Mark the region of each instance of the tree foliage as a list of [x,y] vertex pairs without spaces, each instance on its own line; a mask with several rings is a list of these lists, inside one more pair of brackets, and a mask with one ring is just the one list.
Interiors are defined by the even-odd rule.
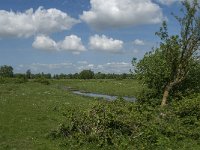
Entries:
[[184,87],[183,84],[188,80],[194,79],[193,76],[199,79],[199,75],[192,75],[192,73],[198,72],[197,69],[199,65],[199,61],[198,58],[199,54],[200,38],[200,26],[199,5],[197,0],[192,1],[194,2],[183,1],[183,9],[180,10],[184,13],[183,17],[179,17],[174,15],[178,21],[180,25],[180,35],[169,35],[167,25],[164,21],[162,25],[159,32],[156,33],[161,39],[160,47],[145,55],[143,59],[139,63],[133,65],[136,65],[136,71],[143,80],[150,88],[155,89],[158,95],[162,95],[162,101],[161,106],[165,106],[167,104],[167,100],[171,92],[174,93],[173,90],[180,86]]
[[[157,50],[153,50],[150,52],[145,54],[144,58],[137,63],[134,64],[136,68],[135,67],[136,74],[136,78],[138,78],[142,83],[147,85],[151,92],[147,91],[143,92],[142,96],[143,101],[144,99],[148,100],[152,98],[155,100],[155,98],[157,98],[161,99],[165,86],[170,80],[170,69],[167,63],[163,58],[162,51],[159,49],[155,49]],[[175,99],[179,99],[183,97],[183,96],[187,96],[191,94],[200,92],[200,62],[197,58],[193,58],[191,61],[189,70],[188,74],[181,84],[176,85],[171,92],[170,96],[174,98]],[[149,102],[147,103],[151,103],[153,102]]]
[[80,72],[79,75],[80,79],[93,79],[94,77],[94,72],[90,70],[84,70]]
[[11,66],[3,65],[5,66],[1,66],[0,69],[0,76],[3,77],[13,77],[13,68]]
[[32,74],[30,69],[29,68],[26,72],[26,76],[29,80],[30,79],[32,78]]

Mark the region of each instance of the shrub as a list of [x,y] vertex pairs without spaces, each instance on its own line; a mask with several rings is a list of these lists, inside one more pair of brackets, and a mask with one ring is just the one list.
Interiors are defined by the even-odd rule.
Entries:
[[6,79],[1,77],[0,78],[0,84],[5,84],[6,83]]
[[58,128],[50,133],[51,138],[62,138],[64,145],[75,149],[82,148],[83,145],[92,145],[97,147],[95,148],[110,149],[177,149],[200,148],[200,132],[199,134],[200,126],[200,94],[197,98],[187,99],[172,104],[169,108],[163,109],[147,106],[149,105],[141,105],[137,103],[132,103],[121,100],[110,102],[100,102],[87,112],[83,112],[78,110],[68,110],[63,114],[66,118],[66,122],[60,124]]
[[19,84],[28,82],[28,79],[26,78],[16,78],[12,80],[15,82],[13,83],[18,83]]
[[19,84],[24,83],[29,81],[25,78],[4,78],[0,77],[0,84],[12,83]]
[[33,81],[39,83],[46,85],[49,85],[50,83],[48,79],[42,78],[38,78]]

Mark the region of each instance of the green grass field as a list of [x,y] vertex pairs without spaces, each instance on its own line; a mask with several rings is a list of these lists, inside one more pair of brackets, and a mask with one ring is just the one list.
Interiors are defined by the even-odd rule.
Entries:
[[8,83],[4,84],[0,84],[0,149],[4,150],[8,149],[23,150],[33,150],[31,149],[43,150],[50,149],[55,150],[61,148],[58,141],[48,139],[47,136],[51,130],[56,128],[59,122],[63,122],[64,118],[61,114],[70,108],[84,110],[89,109],[97,101],[92,98],[78,96],[73,94],[68,91],[58,87],[63,86],[69,86],[77,89],[91,92],[108,94],[122,96],[133,96],[137,95],[142,88],[136,81],[132,80],[123,80],[119,81],[113,80],[64,80],[61,81],[51,81],[51,85],[44,85],[39,83],[31,82],[24,83],[20,84]]

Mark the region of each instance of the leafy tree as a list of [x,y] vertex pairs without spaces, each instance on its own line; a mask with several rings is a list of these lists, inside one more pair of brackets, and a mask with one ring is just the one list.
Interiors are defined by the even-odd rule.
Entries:
[[13,77],[13,70],[12,66],[3,65],[5,66],[1,66],[0,69],[0,76],[3,77]]
[[[136,77],[143,83],[147,85],[150,90],[147,90],[144,92],[142,94],[141,100],[150,103],[157,104],[158,103],[156,99],[155,98],[161,99],[165,86],[170,79],[170,69],[167,63],[163,57],[162,51],[159,49],[155,49],[150,52],[145,54],[144,58],[138,62],[139,63],[135,62],[132,64],[135,65]],[[171,97],[178,99],[182,98],[182,96],[187,96],[187,95],[200,92],[200,62],[197,58],[193,58],[191,61],[190,66],[187,77],[180,83],[182,84],[177,84],[170,93]],[[154,102],[152,101],[150,102],[149,99],[152,99],[153,97]]]
[[163,57],[162,53],[160,49],[155,49],[157,50],[152,50],[152,51],[145,54],[143,59],[141,60],[137,63],[135,59],[132,62],[132,64],[136,67],[135,69],[136,77],[140,80],[145,84],[151,89],[154,89],[155,93],[153,94],[158,96],[162,94],[159,93],[162,93],[165,83],[166,85],[166,80],[168,80],[169,76],[170,73],[168,67],[167,69],[167,64]]
[[[185,82],[189,75],[192,69],[192,65],[198,60],[200,41],[200,17],[199,13],[200,8],[197,0],[194,0],[192,3],[186,0],[182,2],[184,8],[180,10],[184,13],[183,17],[179,17],[174,15],[180,25],[180,35],[175,35],[169,36],[168,30],[166,22],[164,22],[159,32],[155,33],[161,38],[160,48],[157,49],[145,55],[143,59],[136,65],[136,71],[148,86],[157,90],[158,93],[163,91],[162,97],[162,101],[161,105],[162,107],[166,105],[169,96],[171,91],[178,86],[181,86]],[[132,63],[135,64],[135,58]]]
[[93,79],[94,77],[94,72],[90,70],[84,70],[79,73],[79,78],[82,79]]
[[[191,63],[191,64],[188,75],[187,76],[184,81],[183,81],[181,85],[178,86],[178,90],[181,91],[183,91],[183,95],[186,95],[194,93],[199,93],[200,91],[200,60],[196,59]],[[174,88],[177,89],[177,87]],[[176,92],[175,94],[177,94]]]
[[59,76],[59,79],[66,79],[66,74],[61,73]]

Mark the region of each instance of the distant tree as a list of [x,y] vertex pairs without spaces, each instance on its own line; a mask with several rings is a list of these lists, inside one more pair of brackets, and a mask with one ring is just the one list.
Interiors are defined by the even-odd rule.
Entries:
[[5,66],[1,66],[0,69],[0,76],[3,77],[13,77],[13,70],[12,66],[3,65]]
[[42,74],[40,73],[36,73],[38,74],[34,74],[34,79],[37,79],[42,77]]
[[18,73],[14,74],[15,79],[16,78],[23,79],[27,78],[26,75],[26,74],[21,73]]
[[32,74],[30,69],[29,68],[26,72],[26,75],[27,79],[31,79],[32,78]]
[[59,75],[55,74],[53,75],[53,79],[59,79]]
[[66,74],[61,73],[59,76],[59,79],[66,79],[67,78]]
[[67,77],[69,79],[73,79],[73,75],[72,74],[68,74]]
[[94,72],[90,70],[84,70],[79,73],[79,78],[82,79],[93,79],[94,77]]
[[95,79],[105,79],[106,77],[107,76],[103,73],[99,72],[95,74]]
[[125,79],[129,76],[125,73],[124,73],[121,75],[123,80],[124,79]]
[[73,76],[74,79],[78,79],[79,77],[79,73],[75,73]]
[[46,73],[48,74],[45,74],[45,78],[47,79],[51,79],[52,77],[50,73]]

